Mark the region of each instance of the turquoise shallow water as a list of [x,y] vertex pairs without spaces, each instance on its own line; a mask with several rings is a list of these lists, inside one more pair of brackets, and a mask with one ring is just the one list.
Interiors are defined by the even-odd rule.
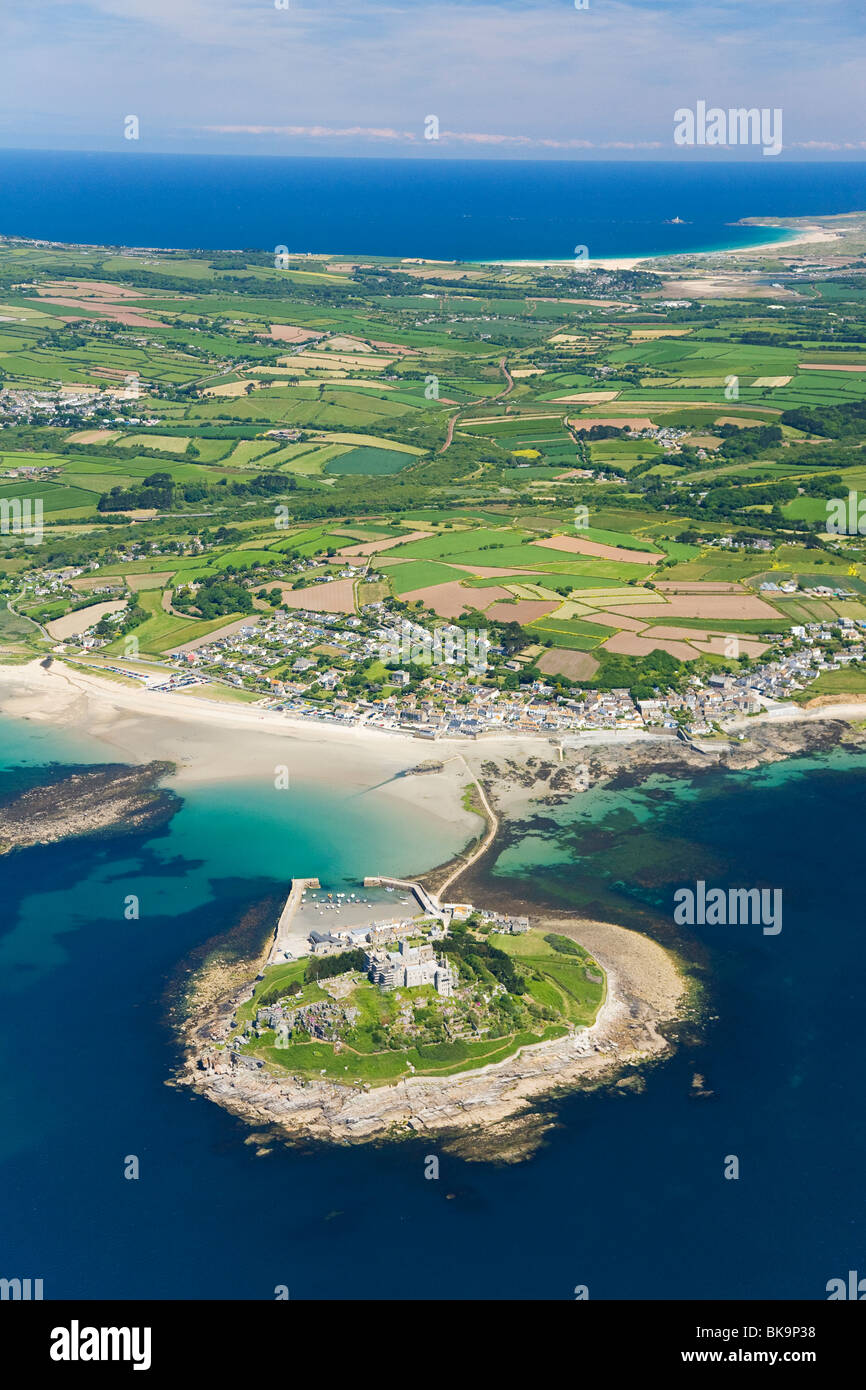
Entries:
[[[424,1159],[438,1147],[425,1139],[380,1148],[284,1150],[256,1158],[245,1126],[198,1097],[165,1086],[176,1054],[162,1020],[161,993],[179,961],[297,871],[354,877],[384,843],[393,870],[417,867],[419,844],[431,861],[457,846],[433,841],[428,823],[369,796],[349,801],[317,787],[275,800],[240,782],[189,793],[169,828],[155,833],[37,848],[0,859],[0,1108],[0,1274],[44,1278],[46,1296],[270,1298],[276,1284],[288,1284],[293,1298],[571,1297],[575,1283],[589,1283],[591,1297],[824,1297],[826,1280],[864,1264],[861,1189],[866,1142],[859,1096],[863,965],[861,853],[865,760],[838,757],[743,774],[595,794],[519,835],[497,864],[497,881],[665,929],[673,887],[699,874],[719,883],[779,882],[785,892],[785,925],[777,938],[749,928],[695,928],[692,943],[705,960],[713,1021],[702,1042],[650,1071],[642,1096],[577,1095],[556,1104],[559,1127],[536,1157],[517,1167],[472,1166],[443,1154],[439,1182],[424,1181]],[[71,757],[70,742],[0,723],[0,746],[8,756]],[[716,1094],[710,1101],[689,1098],[695,1069]],[[724,1157],[735,1152],[742,1162],[739,1182],[723,1180]],[[141,1179],[125,1182],[122,1168],[129,1153],[140,1157]],[[142,899],[139,922],[122,919],[128,892]]]

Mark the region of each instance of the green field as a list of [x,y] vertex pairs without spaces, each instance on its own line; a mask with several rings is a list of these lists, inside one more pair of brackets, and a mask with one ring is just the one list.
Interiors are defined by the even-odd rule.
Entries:
[[400,595],[430,586],[459,580],[467,576],[467,572],[455,566],[448,566],[426,561],[417,561],[388,567],[382,566],[382,570],[390,581],[395,592]]
[[[0,253],[0,372],[5,394],[36,389],[51,396],[50,407],[0,410],[0,500],[13,521],[1,539],[5,590],[34,612],[68,612],[79,592],[60,575],[165,575],[137,599],[149,616],[135,631],[143,651],[155,656],[211,630],[210,624],[163,611],[163,588],[232,572],[258,594],[273,577],[289,588],[339,571],[319,564],[352,540],[423,529],[434,533],[370,558],[370,571],[387,577],[364,587],[364,598],[395,614],[407,593],[461,581],[482,610],[498,588],[528,599],[584,598],[586,611],[539,619],[524,632],[527,644],[595,650],[617,629],[592,622],[592,609],[619,595],[649,597],[645,581],[736,581],[756,593],[762,576],[851,589],[858,601],[766,595],[778,617],[761,622],[660,618],[674,636],[690,627],[755,636],[783,634],[787,624],[861,618],[866,610],[866,543],[823,534],[828,497],[866,490],[866,371],[866,320],[854,261],[838,282],[808,260],[797,268],[797,293],[768,303],[773,257],[737,269],[737,295],[704,295],[699,278],[680,308],[664,307],[664,280],[650,267],[630,272],[590,270],[578,286],[569,267],[471,265],[452,271],[377,257],[349,271],[328,257],[298,260],[284,273],[255,253],[160,252],[145,257],[100,247],[52,247],[6,242]],[[590,518],[583,538],[629,551],[663,553],[651,566],[554,550],[535,541],[574,534],[578,507]],[[574,427],[635,417],[686,433],[678,438],[575,437]],[[78,282],[93,279],[151,323],[126,325],[89,296],[72,309],[36,295],[76,299]],[[41,501],[45,533],[38,547],[14,531],[14,503]],[[647,668],[642,659],[601,653],[598,680],[609,667],[632,690]],[[348,334],[381,359],[372,366],[334,358],[335,337]],[[324,337],[302,347],[269,337],[271,324],[296,325]],[[770,543],[766,551],[724,548],[739,532]],[[383,701],[392,687],[365,678],[364,694]],[[697,655],[688,672],[706,677],[714,663]],[[140,396],[124,399],[123,380],[137,373]],[[237,396],[206,394],[219,383],[241,386]],[[292,668],[268,651],[261,670]],[[725,380],[738,377],[738,399],[726,399]],[[599,392],[598,402],[556,399]],[[439,395],[424,395],[432,375]]]
[[553,948],[539,931],[533,930],[521,937],[496,935],[496,946],[512,955],[521,963],[532,967],[542,976],[545,987],[543,991],[531,986],[532,993],[542,1002],[553,1006],[574,1025],[585,1026],[593,1022],[605,997],[606,987],[603,971],[585,949],[571,942],[575,954],[564,954]]
[[325,464],[325,472],[332,474],[366,474],[375,476],[386,475],[399,472],[417,460],[413,456],[393,449],[379,449],[364,447],[357,447],[348,450]]
[[[866,669],[850,667],[835,671],[824,672],[804,690],[794,694],[793,698],[797,704],[808,704],[809,701],[823,697],[838,697],[843,704],[845,697],[850,696],[858,700],[866,699]],[[864,717],[866,717],[866,704],[864,704]]]
[[[161,590],[146,590],[138,595],[138,605],[152,615],[131,633],[137,640],[139,648],[145,654],[160,655],[175,647],[204,636],[240,618],[241,614],[232,614],[209,621],[179,618],[161,609]],[[108,654],[123,654],[126,638],[120,638],[103,649]]]

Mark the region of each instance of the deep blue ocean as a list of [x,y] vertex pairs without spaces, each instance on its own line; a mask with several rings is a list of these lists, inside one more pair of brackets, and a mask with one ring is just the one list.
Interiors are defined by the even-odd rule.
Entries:
[[[862,823],[866,756],[838,754],[747,773],[651,782],[580,798],[523,826],[495,869],[497,880],[630,921],[649,912],[664,931],[674,886],[702,875],[719,887],[768,883],[784,888],[784,930],[772,938],[751,927],[694,928],[711,1021],[669,1061],[650,1068],[642,1095],[574,1095],[555,1104],[559,1125],[536,1156],[514,1167],[471,1164],[442,1154],[439,1181],[424,1180],[424,1158],[439,1147],[429,1140],[350,1150],[281,1148],[257,1157],[246,1126],[205,1100],[166,1086],[176,1054],[160,997],[180,960],[294,873],[319,872],[331,880],[365,871],[374,841],[394,871],[417,866],[417,840],[425,825],[370,796],[349,800],[321,787],[301,787],[290,800],[238,782],[195,790],[166,829],[109,841],[84,839],[0,856],[0,1101],[4,1118],[0,1151],[0,1275],[43,1278],[46,1297],[270,1299],[283,1283],[293,1299],[410,1298],[571,1299],[576,1285],[587,1284],[592,1298],[825,1298],[827,1279],[866,1267],[862,1189],[866,1144],[862,1102]],[[0,721],[4,789],[52,759],[74,764],[106,756],[103,750],[25,724]],[[132,891],[141,897],[141,921],[123,920],[122,899]],[[699,1101],[689,1094],[696,1070],[715,1095]],[[740,1157],[740,1180],[724,1180],[723,1164],[732,1153]],[[124,1180],[124,1159],[139,1156],[141,1178]],[[426,840],[431,858],[455,847]]]
[[[381,871],[417,870],[419,843],[434,862],[460,847],[375,795],[349,800],[321,785],[302,786],[287,800],[240,781],[189,792],[168,828],[111,840],[83,840],[0,855],[0,1277],[43,1278],[46,1297],[265,1298],[286,1284],[293,1299],[572,1298],[575,1285],[588,1284],[591,1298],[825,1298],[827,1280],[866,1267],[862,1177],[866,1161],[861,1065],[864,947],[861,873],[866,757],[843,753],[754,772],[651,782],[587,797],[527,822],[493,868],[497,884],[669,935],[673,888],[703,877],[718,886],[776,885],[784,891],[784,931],[772,938],[753,928],[693,928],[710,1021],[669,1060],[648,1070],[642,1095],[575,1095],[555,1104],[559,1125],[533,1159],[505,1168],[442,1157],[439,1182],[423,1179],[430,1140],[372,1148],[287,1150],[256,1156],[247,1127],[207,1101],[167,1086],[177,1053],[164,1019],[164,991],[184,958],[296,874],[316,873],[333,882],[367,872],[374,849]],[[473,259],[567,258],[583,243],[594,257],[714,249],[770,238],[730,224],[744,216],[818,215],[866,207],[864,164],[647,165],[168,157],[128,150],[116,155],[0,153],[0,233],[99,244],[310,250]],[[108,760],[105,749],[30,724],[0,720],[0,795],[34,775],[34,767]],[[123,919],[126,894],[141,897],[140,921]],[[140,1180],[123,1179],[124,1158],[139,1156]],[[700,1101],[690,1093],[696,1071],[714,1095]],[[725,1158],[739,1156],[740,1180],[724,1180]]]
[[866,163],[709,162],[687,163],[492,161],[441,159],[371,159],[152,155],[132,143],[119,153],[0,151],[0,234],[102,245],[271,250],[284,244],[293,252],[357,253],[465,260],[571,259],[577,246],[587,246],[589,258],[705,251],[752,245],[786,235],[732,225],[745,216],[816,216],[866,208]]

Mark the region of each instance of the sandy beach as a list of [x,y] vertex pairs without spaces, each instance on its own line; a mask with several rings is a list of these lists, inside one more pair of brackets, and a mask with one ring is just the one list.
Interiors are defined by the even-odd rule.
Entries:
[[[708,251],[692,251],[660,253],[656,255],[621,257],[588,257],[577,262],[570,258],[551,260],[525,260],[491,261],[486,263],[506,266],[538,268],[576,265],[578,269],[598,268],[607,271],[628,271],[640,268],[651,269],[655,261],[679,260],[684,257],[715,257],[720,256],[735,257],[774,251],[788,252],[806,245],[833,243],[841,239],[841,234],[816,225],[802,228],[783,241],[777,240],[762,242],[742,247],[731,247]],[[738,224],[772,227],[776,228],[777,224],[769,222]],[[788,230],[783,226],[778,226],[778,230]]]
[[[461,804],[471,777],[481,777],[489,798],[487,842],[503,818],[513,822],[622,773],[639,778],[660,769],[747,768],[859,736],[841,720],[863,721],[863,703],[821,705],[808,710],[780,709],[774,716],[745,722],[747,742],[724,742],[705,754],[669,736],[642,731],[591,731],[551,739],[507,736],[431,743],[398,733],[315,724],[271,711],[118,684],[56,662],[48,669],[36,663],[0,667],[0,713],[90,736],[124,762],[168,761],[178,769],[168,780],[176,786],[260,777],[272,783],[275,766],[285,766],[301,780],[352,790],[377,788],[377,795],[398,798],[464,834],[467,847],[479,838],[483,821]],[[345,1142],[434,1132],[470,1157],[524,1157],[553,1121],[538,1110],[539,1102],[561,1090],[598,1085],[641,1088],[641,1077],[631,1070],[671,1050],[669,1026],[685,1016],[690,995],[681,963],[656,941],[626,928],[526,904],[520,908],[505,882],[495,890],[467,853],[438,868],[425,863],[422,845],[416,872],[431,887],[456,880],[455,891],[496,909],[529,910],[534,925],[574,936],[607,971],[607,996],[593,1027],[524,1049],[502,1063],[446,1077],[415,1077],[367,1091],[318,1078],[277,1077],[231,1065],[223,1046],[234,1008],[248,993],[271,944],[268,938],[261,957],[227,966],[211,957],[193,986],[183,1032],[185,1059],[176,1078],[245,1120],[283,1137]],[[443,764],[434,775],[399,776],[432,757]]]
[[[538,1125],[537,1100],[574,1085],[616,1084],[625,1068],[664,1054],[671,1048],[660,1028],[675,1019],[686,985],[674,958],[655,942],[618,926],[557,915],[548,925],[575,937],[599,960],[607,974],[607,996],[594,1026],[524,1050],[500,1064],[444,1078],[420,1077],[366,1091],[309,1078],[302,1083],[232,1068],[215,1042],[232,1016],[231,998],[246,994],[261,961],[251,961],[227,983],[220,960],[205,967],[201,996],[184,1029],[185,1059],[177,1078],[256,1127],[267,1125],[281,1134],[343,1143],[426,1130],[471,1146],[483,1141],[480,1156],[521,1157],[536,1145],[550,1120]],[[247,706],[211,703],[178,693],[153,692],[113,682],[55,662],[47,670],[38,663],[0,667],[0,713],[89,736],[125,762],[169,761],[178,768],[168,782],[179,786],[259,776],[272,783],[275,765],[282,764],[304,781],[324,781],[349,791],[376,786],[378,795],[402,798],[434,819],[462,828],[468,846],[484,827],[479,816],[465,810],[461,799],[472,775],[492,761],[553,765],[560,755],[545,739],[504,738],[436,743],[381,731],[323,726]],[[439,773],[392,779],[433,755],[444,764]],[[510,795],[504,800],[519,813],[523,798]],[[418,871],[431,870],[420,847]],[[654,740],[645,735],[630,740],[651,747]],[[497,825],[494,812],[485,842]]]
[[[19,666],[0,665],[0,713],[90,737],[116,751],[117,758],[137,764],[158,760],[175,762],[177,785],[265,777],[272,781],[275,763],[284,763],[301,778],[333,779],[349,790],[370,786],[433,757],[445,765],[442,773],[394,785],[393,795],[403,796],[435,812],[453,816],[468,777],[461,758],[477,773],[483,763],[509,760],[519,763],[542,755],[557,762],[561,749],[597,748],[602,745],[625,748],[632,744],[672,744],[668,734],[641,730],[591,730],[548,737],[544,735],[491,734],[475,739],[419,739],[398,731],[324,723],[254,706],[201,698],[183,691],[161,692],[124,684],[71,667],[57,659],[47,670],[36,660]],[[844,702],[825,696],[809,707],[778,706],[761,718],[731,722],[732,732],[832,720],[864,720],[864,704],[853,698]],[[466,816],[467,832],[478,833],[478,818]]]
[[[73,670],[56,661],[49,670],[34,662],[19,666],[0,666],[0,713],[47,725],[97,741],[107,759],[140,764],[156,761],[172,762],[177,770],[168,781],[182,793],[185,786],[241,780],[273,785],[276,767],[287,767],[290,779],[309,784],[323,783],[351,794],[377,787],[377,795],[416,806],[440,823],[459,826],[467,842],[479,834],[480,819],[463,808],[462,795],[471,780],[464,763],[425,742],[399,734],[291,720],[277,712],[201,699],[179,693],[151,692]],[[398,777],[434,754],[446,764],[436,776]]]

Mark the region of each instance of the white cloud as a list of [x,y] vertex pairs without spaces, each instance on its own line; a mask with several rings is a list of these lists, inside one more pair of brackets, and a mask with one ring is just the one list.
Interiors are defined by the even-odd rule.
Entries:
[[[304,139],[342,139],[360,137],[419,145],[424,143],[423,134],[417,131],[358,126],[352,127],[338,127],[291,125],[212,125],[201,128],[208,133],[235,136],[280,136]],[[600,142],[584,139],[560,139],[500,133],[441,130],[436,140],[443,145],[458,144],[515,148],[580,149],[656,149],[661,147],[661,141],[622,141]]]
[[839,0],[725,0],[725,4],[690,0],[593,0],[589,11],[575,11],[569,0],[516,0],[496,4],[478,0],[417,0],[404,4],[351,0],[291,0],[290,10],[277,10],[271,0],[40,0],[39,5],[15,6],[6,22],[7,78],[0,93],[0,115],[8,132],[18,119],[31,132],[43,125],[46,144],[61,126],[110,147],[124,114],[135,111],[151,148],[216,141],[286,142],[315,140],[411,146],[421,135],[425,114],[437,113],[450,142],[466,151],[504,149],[670,151],[674,109],[703,98],[711,105],[783,107],[788,148],[809,148],[809,141],[856,142],[862,127],[863,32],[851,32],[849,8]]

